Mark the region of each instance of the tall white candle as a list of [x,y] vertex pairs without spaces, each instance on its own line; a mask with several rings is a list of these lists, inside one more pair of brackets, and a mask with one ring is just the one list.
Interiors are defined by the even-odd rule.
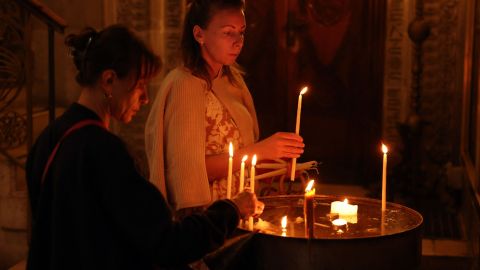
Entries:
[[252,192],[255,193],[255,166],[257,161],[257,157],[255,154],[252,159],[251,165],[250,178],[250,187]]
[[382,203],[381,208],[382,206],[382,211],[383,213],[386,209],[386,195],[387,167],[387,157],[388,149],[386,145],[382,143],[383,161],[382,180]]
[[[251,164],[250,181],[250,186],[252,193],[255,193],[255,167],[257,159],[257,157],[258,156],[254,155],[253,156]],[[254,224],[253,217],[250,216],[249,219],[249,229],[253,231]]]
[[[299,133],[300,127],[300,121],[302,102],[302,96],[308,91],[308,87],[304,87],[301,91],[298,97],[297,111],[296,118],[296,125],[295,132],[298,136]],[[291,175],[290,180],[293,181],[294,181],[295,177],[296,163],[296,158],[293,158],[292,161]]]
[[246,155],[244,155],[241,162],[240,177],[239,192],[242,192],[244,190],[244,186],[245,170],[245,162],[248,158],[248,156]]
[[229,199],[231,198],[232,188],[232,177],[233,159],[233,146],[231,141],[229,144],[229,156],[228,167],[227,186],[227,198]]
[[381,213],[381,220],[380,227],[381,235],[385,235],[385,213],[383,210]]

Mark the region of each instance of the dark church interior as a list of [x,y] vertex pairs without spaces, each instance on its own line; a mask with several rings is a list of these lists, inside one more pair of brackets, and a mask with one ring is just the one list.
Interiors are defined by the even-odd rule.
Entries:
[[[419,214],[420,219],[408,230],[398,234],[360,238],[355,242],[340,241],[341,235],[317,245],[331,245],[331,258],[319,258],[314,265],[331,265],[330,260],[348,260],[349,256],[396,256],[399,261],[413,260],[408,269],[434,270],[447,269],[480,269],[480,0],[245,0],[246,33],[243,49],[237,61],[244,71],[244,79],[253,98],[260,128],[260,138],[265,138],[279,131],[294,131],[300,89],[308,85],[308,92],[303,95],[300,134],[304,139],[305,151],[297,163],[315,161],[319,164],[307,173],[316,183],[316,194],[337,199],[350,198],[359,205],[379,204],[382,194],[382,165],[386,167],[386,201],[398,210]],[[0,0],[0,269],[25,270],[31,231],[25,169],[27,153],[41,131],[77,99],[79,93],[69,53],[63,42],[66,35],[89,26],[99,29],[118,22],[132,29],[163,59],[162,72],[147,86],[152,99],[166,74],[178,64],[178,52],[183,20],[189,0]],[[113,122],[111,130],[125,141],[138,161],[140,169],[147,176],[149,170],[145,155],[144,128],[150,109],[151,103],[143,108],[129,125]],[[272,239],[266,237],[252,252],[262,257],[255,268],[236,261],[236,267],[210,267],[212,269],[286,269],[271,261],[280,260],[271,248],[282,247],[296,257],[295,247],[308,244],[297,239],[286,239],[276,236]],[[286,178],[275,177],[261,182],[257,197],[271,203],[282,196],[303,195],[304,181],[291,182]],[[384,266],[372,265],[371,269],[395,269],[386,258]],[[382,143],[388,146],[388,167],[382,157]],[[299,262],[298,269],[336,269],[309,267]],[[368,249],[377,245],[383,254],[374,254]],[[315,247],[311,247],[328,253],[328,247]],[[414,239],[407,243],[401,237]]]

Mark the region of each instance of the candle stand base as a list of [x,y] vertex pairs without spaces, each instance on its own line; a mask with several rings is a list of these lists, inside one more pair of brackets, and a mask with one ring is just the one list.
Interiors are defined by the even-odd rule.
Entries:
[[[305,238],[305,229],[303,215],[303,196],[280,196],[259,198],[265,203],[265,210],[261,217],[263,226],[255,226],[258,231],[252,232],[244,228],[239,228],[238,233],[242,240],[230,244],[233,248],[223,250],[225,256],[231,258],[228,262],[223,259],[223,264],[211,263],[211,269],[293,269],[297,270],[308,269],[419,269],[421,257],[421,226],[423,222],[423,218],[418,212],[398,204],[388,203],[384,218],[385,223],[381,224],[381,201],[365,198],[348,197],[350,203],[358,205],[357,223],[348,223],[344,226],[332,225],[333,217],[329,214],[331,202],[342,199],[335,196],[316,195],[314,200],[315,206],[315,237],[311,239]],[[283,237],[280,224],[281,218],[288,215],[288,224]],[[232,251],[234,255],[227,256]]]

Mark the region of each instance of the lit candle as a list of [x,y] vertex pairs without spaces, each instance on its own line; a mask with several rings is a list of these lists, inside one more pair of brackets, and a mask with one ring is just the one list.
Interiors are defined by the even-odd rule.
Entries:
[[227,199],[230,199],[231,197],[232,183],[232,177],[233,159],[233,146],[231,141],[229,144],[229,154],[228,167],[227,186]]
[[387,146],[382,143],[383,161],[382,180],[382,203],[381,208],[383,213],[386,209],[386,192],[387,164],[387,156],[388,150]]
[[313,188],[314,182],[314,180],[310,180],[305,190],[304,203],[305,235],[308,238],[314,238],[314,204],[315,188]]
[[244,155],[241,162],[240,177],[239,192],[241,192],[244,190],[244,186],[245,168],[245,162],[248,158],[248,156],[246,155]]
[[346,220],[342,219],[338,218],[340,219],[336,219],[332,221],[332,224],[336,226],[342,226],[347,224]]
[[338,232],[336,233],[343,233],[345,229],[346,232],[347,226],[347,221],[345,219],[339,218],[332,221],[333,229],[334,230]]
[[281,236],[285,237],[286,235],[287,220],[287,216],[284,216],[281,221],[282,232]]
[[343,201],[335,201],[331,203],[331,208],[330,213],[333,214],[338,214],[340,218],[346,220],[350,223],[357,223],[357,216],[358,206],[356,205],[352,205],[348,203],[348,199],[346,199],[342,202]]
[[252,192],[255,193],[255,166],[257,161],[257,157],[255,154],[252,159],[251,165],[250,180],[250,187]]
[[296,119],[296,128],[295,130],[296,134],[299,134],[300,124],[300,117],[301,113],[302,99],[303,94],[304,94],[308,91],[308,87],[304,87],[301,91],[298,98],[297,112]]
[[[300,120],[302,101],[302,96],[307,92],[308,88],[309,87],[304,87],[301,91],[298,98],[297,110],[296,121],[296,126],[295,131],[297,135],[299,134],[300,126]],[[295,176],[296,162],[296,158],[293,158],[292,161],[291,176],[290,180],[294,182]]]
[[348,199],[343,200],[345,201],[335,201],[331,203],[331,213],[335,213],[341,215],[349,216],[350,215],[356,215],[358,210],[358,206],[356,205],[352,205],[348,203]]
[[[257,159],[257,157],[255,154],[252,159],[251,165],[250,180],[250,184],[251,192],[254,193],[255,193],[255,167]],[[249,229],[253,231],[254,224],[253,223],[253,217],[250,216],[249,219]]]

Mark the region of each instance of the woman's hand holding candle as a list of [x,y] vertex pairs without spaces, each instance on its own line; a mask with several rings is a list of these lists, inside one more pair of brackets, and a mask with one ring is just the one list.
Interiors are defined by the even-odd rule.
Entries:
[[264,160],[273,160],[283,158],[298,158],[304,152],[303,148],[304,148],[303,138],[295,133],[281,132],[277,132],[271,136],[253,145],[243,148],[250,153],[255,153]]

